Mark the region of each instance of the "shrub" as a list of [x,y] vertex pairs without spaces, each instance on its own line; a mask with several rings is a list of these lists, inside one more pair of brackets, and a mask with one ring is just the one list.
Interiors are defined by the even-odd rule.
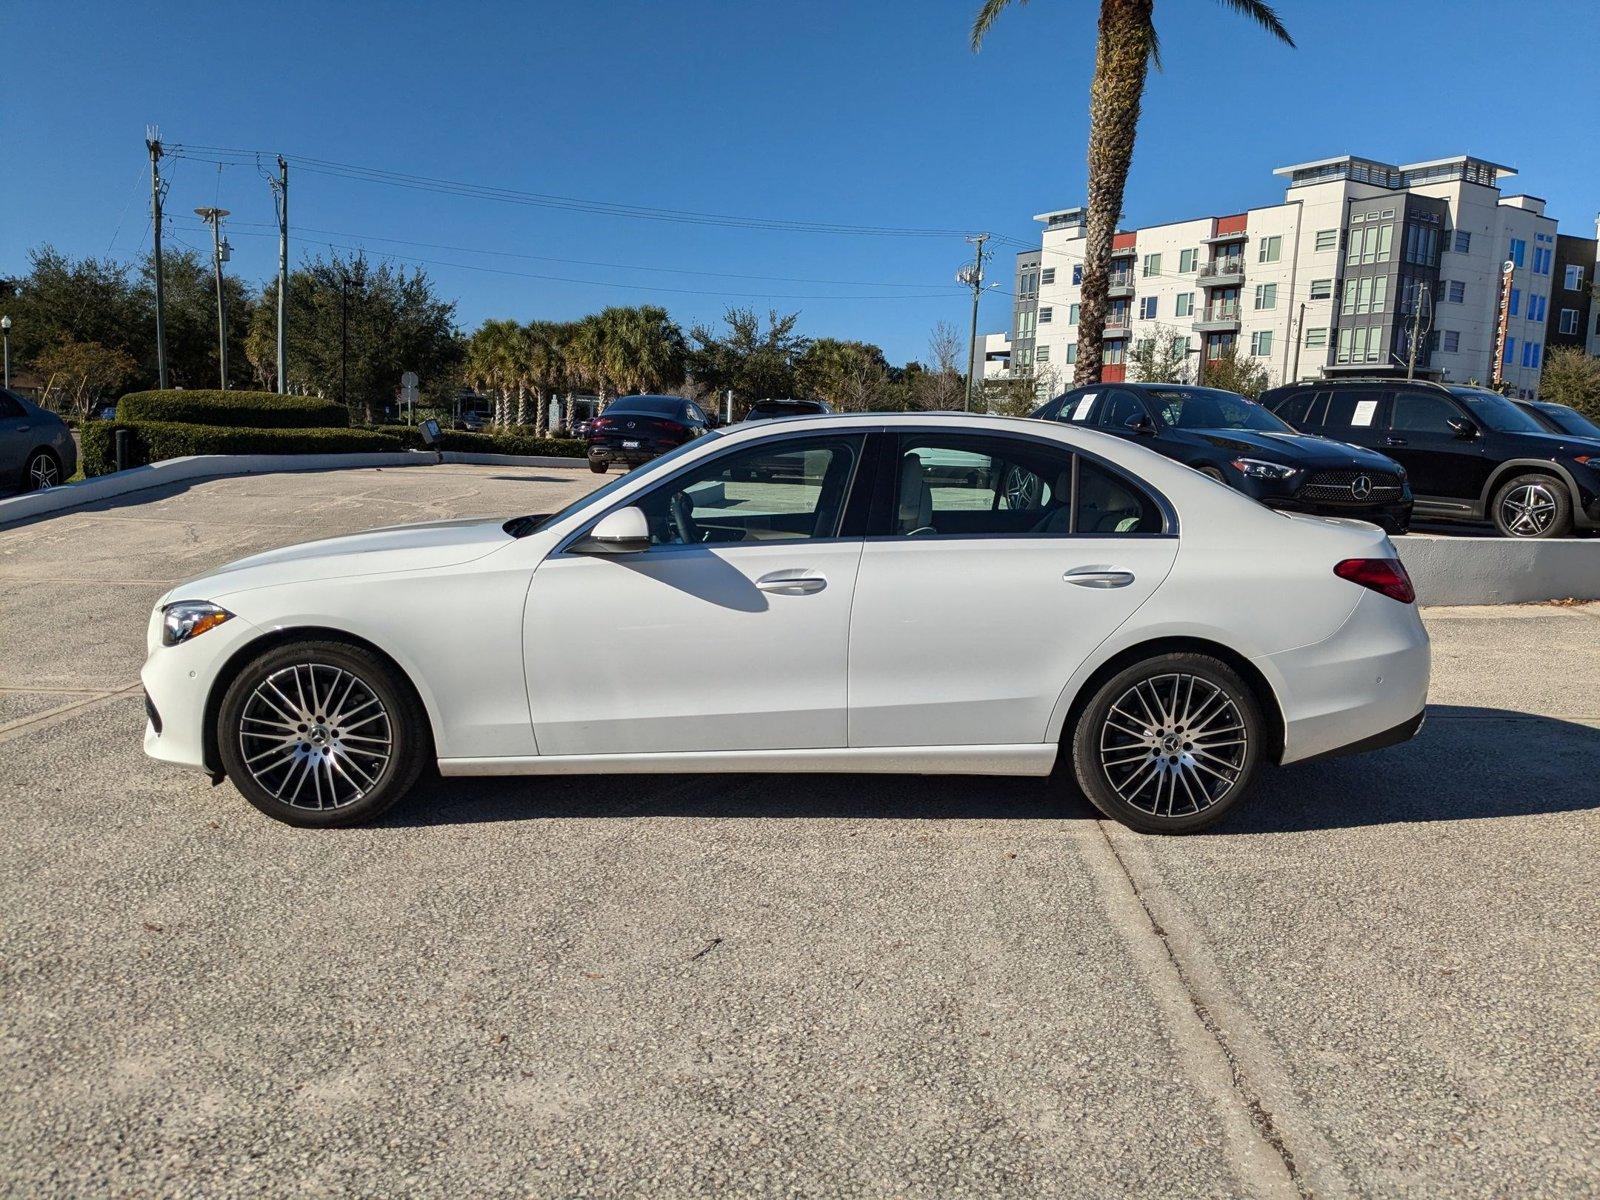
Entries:
[[117,420],[127,422],[159,422],[255,429],[329,429],[349,426],[348,411],[340,404],[314,397],[280,395],[272,392],[168,389],[131,393],[122,397],[117,404]]
[[476,433],[460,431],[441,431],[440,448],[450,451],[527,456],[569,457],[583,458],[587,454],[585,443],[577,439],[537,437],[530,428],[525,431],[515,429],[489,433]]
[[129,432],[128,467],[193,455],[226,454],[296,454],[392,452],[405,450],[415,441],[398,433],[342,428],[229,428],[198,424],[127,420],[86,422],[81,429],[81,458],[85,476],[108,474],[116,469],[114,431],[124,428]]

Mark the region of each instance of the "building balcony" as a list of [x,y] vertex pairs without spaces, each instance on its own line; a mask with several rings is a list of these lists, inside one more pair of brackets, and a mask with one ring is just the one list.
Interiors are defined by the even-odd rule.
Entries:
[[1237,303],[1209,305],[1195,314],[1193,328],[1198,332],[1204,333],[1219,332],[1237,332],[1240,327],[1240,310]]
[[1131,298],[1134,293],[1134,274],[1130,271],[1112,271],[1108,278],[1108,297],[1113,298]]
[[1130,318],[1128,314],[1117,315],[1113,314],[1107,316],[1103,337],[1108,338],[1128,338],[1131,329]]
[[1201,264],[1197,277],[1201,287],[1233,286],[1241,284],[1244,278],[1244,259],[1239,256],[1232,256]]
[[1201,239],[1202,244],[1213,245],[1219,245],[1236,242],[1243,242],[1248,240],[1248,235],[1245,230],[1241,229],[1231,232],[1218,234]]

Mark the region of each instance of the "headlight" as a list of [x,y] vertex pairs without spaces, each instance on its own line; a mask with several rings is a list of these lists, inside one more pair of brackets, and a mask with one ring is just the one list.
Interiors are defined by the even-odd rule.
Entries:
[[1245,458],[1241,458],[1232,461],[1231,465],[1248,478],[1275,480],[1286,480],[1298,474],[1299,469],[1280,464]]
[[189,640],[229,620],[233,614],[212,603],[199,601],[180,601],[166,606],[163,610],[163,645],[172,646]]

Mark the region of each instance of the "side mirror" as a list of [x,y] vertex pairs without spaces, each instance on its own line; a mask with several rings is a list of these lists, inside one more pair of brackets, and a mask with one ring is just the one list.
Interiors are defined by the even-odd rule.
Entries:
[[1156,434],[1154,422],[1147,415],[1138,415],[1131,418],[1125,423],[1125,427],[1140,435],[1147,436]]
[[575,553],[606,555],[628,554],[648,550],[652,543],[645,513],[639,507],[627,507],[610,513],[599,521],[591,530],[588,537],[574,544],[571,548]]
[[1478,425],[1472,421],[1464,418],[1452,418],[1447,422],[1459,440],[1473,440],[1480,436],[1480,430]]

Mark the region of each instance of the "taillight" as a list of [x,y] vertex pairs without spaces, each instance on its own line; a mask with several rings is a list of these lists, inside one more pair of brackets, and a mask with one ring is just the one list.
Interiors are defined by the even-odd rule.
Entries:
[[1398,559],[1379,559],[1347,559],[1340,562],[1334,567],[1334,573],[1340,577],[1380,593],[1401,603],[1412,604],[1417,596],[1405,567]]

